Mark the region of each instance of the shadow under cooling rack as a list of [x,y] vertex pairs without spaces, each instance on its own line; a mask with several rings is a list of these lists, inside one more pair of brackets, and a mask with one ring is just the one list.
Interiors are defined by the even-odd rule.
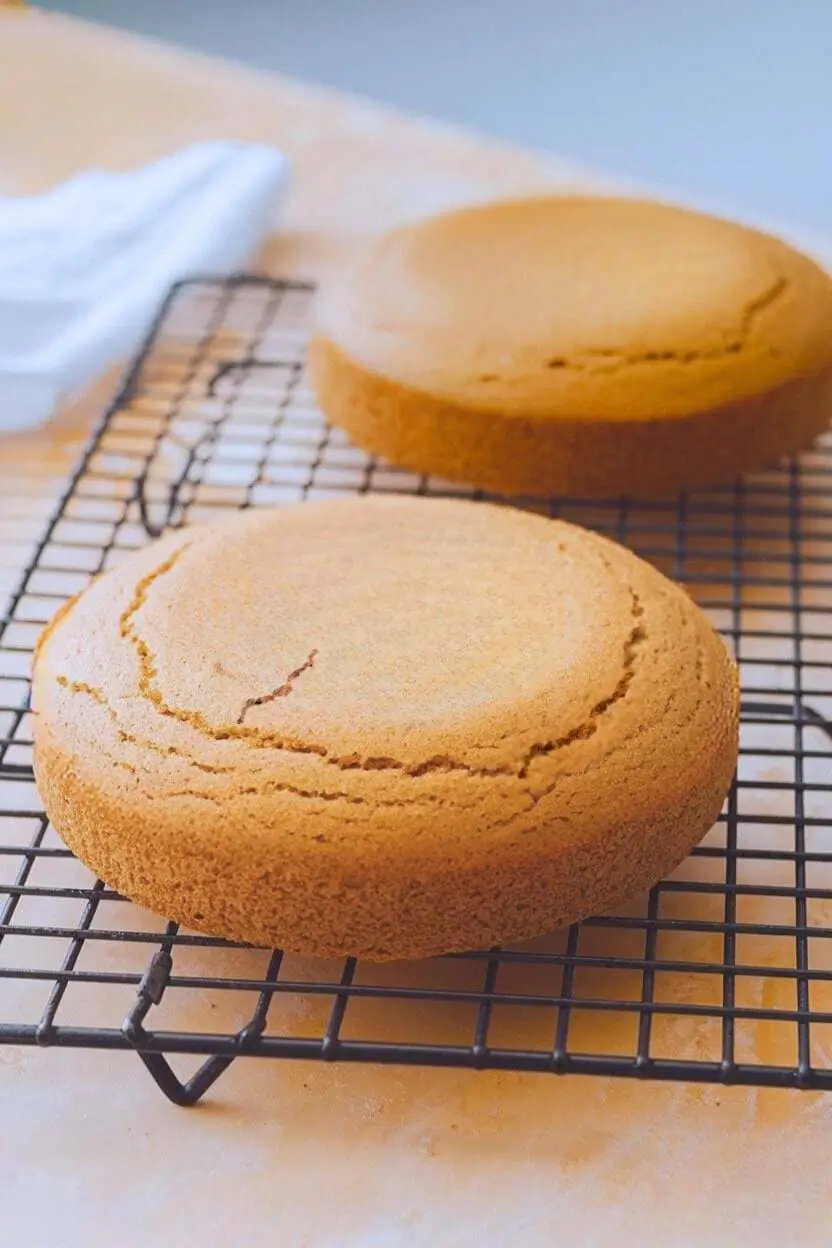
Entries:
[[[61,843],[42,811],[32,776],[28,673],[36,635],[62,601],[165,528],[213,519],[230,508],[276,504],[347,492],[386,491],[485,497],[463,486],[408,474],[369,458],[326,425],[309,392],[304,367],[309,285],[244,277],[184,283],[175,289],[44,532],[22,494],[0,502],[0,515],[33,550],[20,584],[0,599],[0,1042],[136,1050],[172,1101],[194,1103],[236,1056],[291,1057],[832,1088],[832,503],[832,446],[828,438],[806,457],[730,487],[647,503],[577,499],[512,501],[603,531],[686,585],[737,654],[744,691],[738,775],[717,825],[674,875],[625,908],[533,943],[411,964],[330,963],[235,945],[186,932],[135,907],[94,879]],[[180,1080],[168,1059],[180,1053],[203,1063]]]

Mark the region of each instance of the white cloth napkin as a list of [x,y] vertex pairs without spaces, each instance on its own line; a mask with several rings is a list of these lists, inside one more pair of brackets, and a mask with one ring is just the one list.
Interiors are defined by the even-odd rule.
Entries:
[[89,170],[41,196],[0,197],[0,433],[29,427],[47,418],[62,395],[76,393],[114,361],[134,352],[170,286],[180,278],[201,274],[224,276],[243,267],[272,225],[287,178],[287,162],[280,152],[267,146],[200,142],[129,174]]

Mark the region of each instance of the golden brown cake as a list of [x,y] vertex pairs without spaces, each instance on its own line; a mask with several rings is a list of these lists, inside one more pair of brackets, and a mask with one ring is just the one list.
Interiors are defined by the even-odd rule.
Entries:
[[818,266],[777,239],[727,221],[651,202],[611,198],[550,197],[497,203],[442,215],[384,236],[322,294],[309,353],[312,381],[328,419],[348,431],[358,445],[415,471],[459,479],[505,494],[659,495],[694,486],[721,483],[810,445],[832,418],[832,281]]
[[606,908],[672,869],[713,824],[728,787],[737,754],[737,678],[725,645],[685,593],[631,553],[594,534],[519,511],[471,503],[405,498],[354,499],[237,515],[221,525],[179,532],[127,558],[60,614],[40,643],[34,675],[36,775],[47,811],[69,846],[109,884],[152,909],[209,933],[320,955],[350,953],[376,959],[409,958],[532,936]]

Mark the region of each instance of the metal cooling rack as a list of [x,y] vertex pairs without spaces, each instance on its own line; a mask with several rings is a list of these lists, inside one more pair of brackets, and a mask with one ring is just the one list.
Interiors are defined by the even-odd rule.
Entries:
[[[464,488],[408,474],[373,461],[324,424],[307,388],[303,364],[304,330],[310,286],[244,277],[229,282],[199,281],[177,286],[41,537],[24,497],[5,502],[33,549],[23,578],[0,611],[0,1042],[136,1050],[171,1101],[195,1103],[236,1057],[245,1055],[595,1074],[832,1089],[832,502],[832,440],[800,460],[731,487],[652,503],[521,500],[521,504],[588,525],[617,538],[687,585],[736,650],[743,681],[742,749],[737,777],[718,825],[674,876],[625,908],[531,944],[406,965],[319,962],[212,940],[140,911],[91,876],[62,844],[41,810],[32,777],[27,677],[33,642],[58,605],[96,574],[167,527],[208,519],[229,508],[281,503],[338,492],[376,490],[481,496]],[[187,1078],[173,1073],[171,1055],[193,1055],[201,1065]]]

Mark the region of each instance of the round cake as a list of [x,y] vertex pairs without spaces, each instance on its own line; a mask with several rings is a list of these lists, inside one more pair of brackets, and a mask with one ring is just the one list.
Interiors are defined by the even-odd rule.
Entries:
[[151,909],[211,934],[317,955],[353,954],[379,960],[425,956],[534,936],[608,907],[673,869],[716,820],[736,762],[738,708],[736,674],[724,644],[685,593],[628,551],[593,533],[516,510],[472,503],[394,497],[345,500],[239,514],[220,525],[180,531],[127,558],[61,611],[40,642],[34,672],[35,772],[48,815],[71,849],[112,887]]
[[321,295],[309,354],[311,376],[322,408],[358,445],[412,470],[466,481],[506,495],[664,495],[687,487],[723,483],[810,445],[832,418],[832,281],[817,265],[779,240],[734,223],[652,202],[613,198],[550,197],[496,203],[446,214],[388,234],[367,250]]

